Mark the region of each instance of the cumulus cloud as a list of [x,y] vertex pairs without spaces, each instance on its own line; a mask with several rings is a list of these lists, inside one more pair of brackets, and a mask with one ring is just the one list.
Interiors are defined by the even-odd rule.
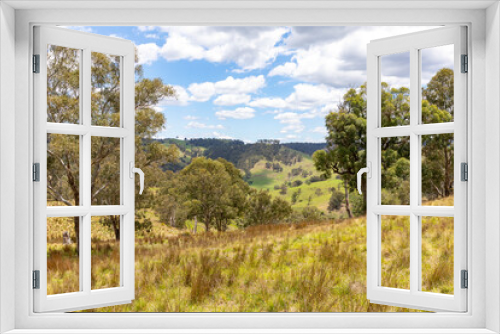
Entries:
[[147,44],[143,44],[137,45],[138,59],[138,63],[141,64],[150,64],[158,59],[158,52],[160,48],[154,43],[145,43]]
[[187,92],[182,86],[174,85],[173,87],[175,91],[176,96],[174,97],[170,96],[162,99],[159,104],[159,106],[170,106],[168,105],[184,106],[188,105],[190,98],[189,94]]
[[249,119],[254,117],[255,115],[255,110],[249,107],[241,107],[233,110],[224,110],[218,111],[214,114],[220,119],[225,119],[229,118],[238,119]]
[[263,75],[257,76],[249,76],[241,78],[235,78],[230,76],[223,80],[216,82],[193,83],[187,88],[192,95],[192,100],[200,102],[208,101],[212,96],[222,94],[239,94],[237,95],[246,94],[255,93],[266,85],[266,81]]
[[280,132],[283,133],[293,132],[298,133],[302,132],[305,128],[301,121],[302,115],[297,113],[291,112],[284,112],[286,113],[281,113],[274,117],[274,119],[279,120],[280,123],[285,125],[286,126],[282,128]]
[[[235,63],[241,71],[260,69],[272,63],[283,49],[278,42],[290,29],[283,27],[236,27],[194,26],[182,27],[157,27],[162,31],[168,33],[165,43],[162,47],[160,53],[167,60],[171,61],[184,59],[189,60],[204,60],[217,63]],[[149,28],[139,27],[145,31]]]
[[329,87],[326,85],[313,85],[303,83],[305,84],[298,84],[294,86],[294,92],[289,95],[286,100],[288,108],[295,109],[304,110],[321,106],[334,101],[339,101],[345,89],[337,89]]
[[282,98],[277,97],[273,98],[259,98],[252,101],[248,104],[252,107],[261,108],[284,108],[288,105],[287,104]]
[[234,105],[245,104],[249,102],[250,100],[250,95],[246,94],[225,94],[218,96],[214,101],[214,105],[230,106]]
[[198,117],[190,115],[188,115],[183,118],[186,120],[197,120],[200,118]]
[[204,82],[206,83],[194,83],[190,85],[189,85],[188,89],[191,94],[191,99],[198,102],[204,102],[209,100],[215,93],[215,87],[213,83],[209,82]]
[[194,121],[192,121],[187,124],[186,128],[190,128],[205,129],[223,129],[225,128],[221,125],[209,125],[202,123]]
[[283,64],[277,65],[269,72],[268,76],[280,76],[289,77],[303,81],[324,84],[339,88],[348,87],[352,85],[358,86],[366,80],[366,46],[372,40],[428,29],[431,27],[401,27],[348,27],[343,30],[326,27],[309,27],[302,29],[293,29],[285,41],[285,46],[292,55],[291,60]]

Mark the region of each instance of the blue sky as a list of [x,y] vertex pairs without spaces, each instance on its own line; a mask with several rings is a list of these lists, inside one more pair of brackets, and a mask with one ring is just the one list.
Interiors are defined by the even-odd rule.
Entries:
[[[232,138],[252,142],[261,139],[279,139],[283,142],[323,142],[326,134],[324,118],[327,113],[335,110],[339,100],[349,87],[357,87],[366,81],[366,45],[371,40],[428,29],[429,27],[219,27],[188,26],[182,27],[92,27],[71,27],[70,28],[132,40],[138,48],[139,62],[143,65],[145,77],[162,79],[165,84],[173,85],[177,93],[177,99],[164,99],[157,107],[167,118],[166,128],[157,136],[163,138]],[[427,82],[438,69],[452,64],[453,49],[445,48],[428,50],[423,59],[422,82]],[[395,86],[408,85],[408,61],[406,55],[392,56],[393,61],[383,63],[383,80]]]

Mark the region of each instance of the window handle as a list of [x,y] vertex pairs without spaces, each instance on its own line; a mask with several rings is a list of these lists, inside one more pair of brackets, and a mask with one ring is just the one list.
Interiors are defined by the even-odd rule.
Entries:
[[134,179],[134,175],[135,173],[139,174],[140,180],[140,189],[139,194],[142,194],[144,189],[144,172],[139,168],[135,168],[133,162],[130,162],[129,165],[129,171],[130,171],[129,175],[131,179]]
[[363,173],[367,173],[367,178],[371,178],[371,162],[367,162],[367,167],[363,168],[360,169],[357,174],[357,187],[359,194],[362,194],[361,186],[362,182],[362,175]]

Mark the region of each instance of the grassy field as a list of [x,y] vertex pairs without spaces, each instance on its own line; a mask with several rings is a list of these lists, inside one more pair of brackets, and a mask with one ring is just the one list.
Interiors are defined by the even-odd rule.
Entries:
[[[366,299],[366,226],[365,217],[348,220],[262,226],[221,233],[212,232],[193,234],[168,227],[155,221],[152,233],[141,233],[136,236],[136,298],[131,304],[87,310],[93,312],[395,312],[411,310],[372,304]],[[453,293],[453,218],[437,218],[423,219],[423,291]],[[404,217],[392,216],[383,218],[382,227],[383,286],[407,288],[409,273],[409,227]],[[78,262],[74,260],[74,245],[62,245],[59,237],[63,231],[71,229],[71,222],[60,221],[51,225],[48,249],[49,292],[68,292],[78,290]],[[92,275],[94,287],[116,286],[118,248],[109,230],[97,223],[93,231],[93,258]],[[435,205],[448,205],[451,199],[429,203]]]
[[[302,161],[289,166],[279,163],[284,169],[280,172],[274,171],[265,168],[266,161],[261,160],[250,170],[252,175],[249,182],[253,188],[260,189],[268,189],[273,196],[280,197],[290,202],[292,198],[292,193],[300,191],[297,202],[292,205],[292,208],[299,209],[309,206],[314,206],[323,211],[326,212],[331,193],[330,188],[334,187],[343,193],[344,191],[343,182],[334,176],[332,179],[307,184],[304,182],[312,176],[318,176],[321,174],[316,171],[311,157],[304,154]],[[304,183],[296,187],[288,187],[286,194],[282,195],[279,190],[274,189],[275,186],[280,186],[285,182],[291,182],[299,180]],[[300,175],[288,177],[292,170],[300,168],[312,174],[304,178]]]

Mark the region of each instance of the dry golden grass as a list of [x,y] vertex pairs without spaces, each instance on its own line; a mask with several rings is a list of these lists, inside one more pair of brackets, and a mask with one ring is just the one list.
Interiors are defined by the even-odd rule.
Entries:
[[[361,218],[328,222],[258,226],[222,233],[211,232],[194,234],[184,232],[178,233],[163,225],[162,236],[156,234],[156,224],[152,233],[142,233],[136,237],[136,298],[131,304],[87,310],[91,312],[403,312],[412,310],[372,304],[366,298],[366,220]],[[423,220],[423,291],[453,293],[453,235],[452,218],[432,218]],[[385,272],[383,282],[385,286],[407,287],[409,255],[406,243],[408,238],[403,217],[393,216],[384,221],[383,266]],[[99,251],[92,275],[103,284],[116,284],[105,274],[109,267],[109,253]],[[60,282],[66,273],[59,272],[68,259],[51,255],[49,277],[58,277],[50,283],[52,291],[60,291]],[[49,248],[50,254],[65,254],[59,248],[69,247],[50,243]],[[109,239],[98,244],[108,244],[110,255],[115,256],[117,247]]]

